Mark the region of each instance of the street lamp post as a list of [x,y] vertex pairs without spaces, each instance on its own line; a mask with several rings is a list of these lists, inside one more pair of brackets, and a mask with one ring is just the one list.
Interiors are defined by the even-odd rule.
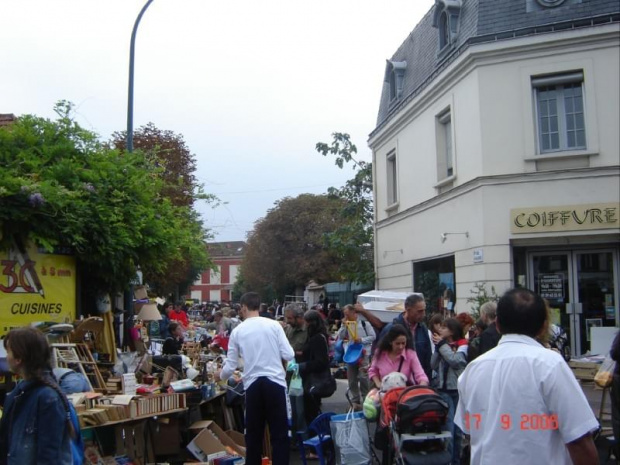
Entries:
[[131,37],[130,49],[129,72],[128,97],[127,120],[126,150],[129,152],[133,152],[133,101],[134,79],[134,74],[135,42],[138,26],[143,15],[153,1],[154,0],[148,0],[141,10],[135,21]]
[[[132,32],[130,46],[129,74],[128,93],[127,124],[126,145],[126,149],[129,153],[133,151],[133,99],[134,77],[135,40],[138,26],[143,15],[153,1],[154,0],[148,0],[143,7],[136,19]],[[130,311],[129,314],[133,316],[133,292],[134,288],[133,284],[130,283],[129,290],[124,293],[124,307]]]

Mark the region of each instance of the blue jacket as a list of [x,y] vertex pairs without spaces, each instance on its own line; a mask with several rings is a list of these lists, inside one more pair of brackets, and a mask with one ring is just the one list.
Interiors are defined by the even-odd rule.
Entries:
[[69,433],[66,425],[67,413],[59,394],[53,389],[37,382],[27,381],[21,381],[12,392],[7,395],[0,427],[0,465],[72,465],[72,454]]
[[[422,367],[429,381],[432,379],[431,359],[432,353],[432,347],[427,327],[422,323],[418,324],[415,331],[415,338],[412,337],[409,325],[404,321],[404,313],[401,313],[398,317],[394,319],[392,323],[388,324],[381,332],[379,340],[383,338],[394,324],[398,324],[404,327],[407,333],[407,348],[415,350]],[[415,339],[415,348],[413,343],[414,338]]]

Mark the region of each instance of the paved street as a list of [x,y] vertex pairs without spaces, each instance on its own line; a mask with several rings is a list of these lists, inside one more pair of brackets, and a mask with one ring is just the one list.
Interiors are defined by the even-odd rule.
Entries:
[[[348,403],[346,399],[345,394],[347,387],[347,380],[337,380],[338,388],[336,393],[330,398],[324,400],[322,410],[324,412],[346,413],[348,407]],[[602,390],[594,388],[593,383],[588,383],[583,386],[584,392],[592,408],[594,413],[598,416],[601,400]],[[606,460],[608,452],[608,442],[603,438],[599,438],[596,442],[599,453],[600,461],[600,465],[610,465],[616,463],[613,459]],[[291,465],[301,465],[302,463],[298,450],[291,451]],[[610,412],[610,406],[609,397],[607,396],[605,411]],[[308,464],[319,463],[316,461],[309,461]],[[604,422],[604,424],[609,424],[609,422]]]

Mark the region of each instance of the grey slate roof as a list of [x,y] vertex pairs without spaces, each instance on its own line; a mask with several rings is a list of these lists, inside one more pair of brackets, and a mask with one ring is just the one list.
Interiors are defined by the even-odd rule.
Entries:
[[441,0],[436,0],[436,4],[431,8],[389,60],[397,62],[407,61],[407,68],[404,75],[402,96],[390,104],[389,79],[383,85],[376,127],[371,136],[409,101],[431,82],[440,71],[458,56],[471,44],[510,38],[575,27],[588,27],[611,22],[620,22],[620,0],[567,0],[560,6],[553,8],[542,8],[533,0],[462,0],[459,17],[458,36],[455,43],[445,51],[439,52],[439,29],[433,27],[434,12]]

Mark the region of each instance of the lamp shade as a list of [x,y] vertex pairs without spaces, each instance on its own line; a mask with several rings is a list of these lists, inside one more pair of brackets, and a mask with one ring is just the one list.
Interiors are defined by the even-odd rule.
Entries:
[[138,319],[145,321],[154,321],[163,319],[162,318],[160,313],[155,303],[148,303],[143,305],[138,314]]

